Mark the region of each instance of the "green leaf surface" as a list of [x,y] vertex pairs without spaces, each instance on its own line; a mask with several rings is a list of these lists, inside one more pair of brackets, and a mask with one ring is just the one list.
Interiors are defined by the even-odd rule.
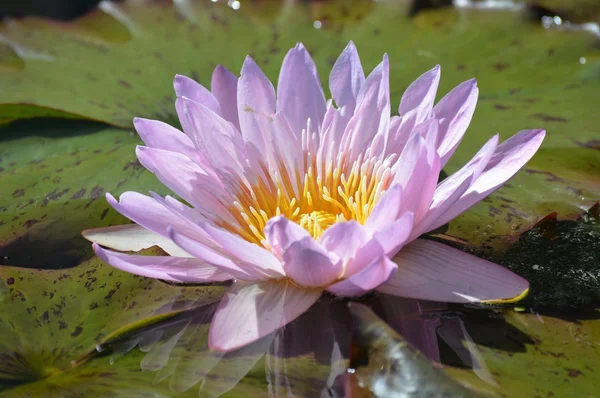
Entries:
[[42,119],[21,122],[0,128],[0,184],[3,188],[0,195],[0,264],[38,268],[61,268],[73,266],[92,256],[91,245],[80,236],[83,229],[130,222],[110,208],[104,197],[105,193],[118,194],[126,190],[169,192],[158,181],[137,162],[134,152],[136,145],[142,143],[135,134],[125,131],[87,122],[66,122],[58,120]]
[[[0,88],[3,92],[0,119],[14,118],[16,104],[28,104],[28,116],[32,116],[32,105],[38,106],[42,115],[47,115],[48,109],[130,128],[133,116],[162,119],[176,124],[173,102],[172,77],[177,73],[188,75],[208,86],[212,69],[220,63],[237,72],[246,54],[252,54],[271,79],[276,82],[281,61],[286,51],[298,41],[303,41],[313,55],[325,84],[332,63],[349,40],[355,41],[367,70],[375,66],[384,52],[389,53],[391,64],[391,93],[394,105],[411,81],[437,63],[442,64],[443,74],[439,96],[462,81],[476,76],[482,95],[471,128],[447,168],[451,172],[463,165],[492,134],[499,132],[504,139],[522,129],[544,127],[548,132],[544,147],[521,173],[488,201],[477,206],[453,225],[450,234],[477,244],[503,245],[502,236],[518,232],[554,210],[564,218],[574,217],[600,197],[600,158],[596,140],[599,135],[600,115],[595,110],[597,93],[600,89],[600,50],[595,36],[585,31],[548,29],[526,18],[525,11],[440,8],[423,10],[410,18],[410,2],[347,2],[341,0],[325,3],[244,3],[237,11],[223,3],[180,1],[175,3],[142,1],[121,3],[102,3],[102,8],[72,23],[58,23],[32,18],[4,23],[0,28],[7,56],[0,71]],[[322,24],[319,30],[313,26],[316,20]]]
[[223,286],[185,287],[169,285],[159,281],[136,276],[114,269],[95,258],[76,267],[65,270],[34,270],[4,266],[0,268],[0,336],[0,384],[37,380],[52,376],[66,370],[84,360],[86,355],[94,351],[97,344],[130,330],[159,320],[195,306],[218,301],[224,291]]
[[592,397],[597,395],[597,367],[600,360],[598,345],[600,338],[600,310],[592,308],[568,313],[551,312],[542,315],[535,313],[521,313],[510,311],[501,314],[467,314],[465,321],[466,328],[477,345],[482,358],[498,386],[494,387],[476,378],[471,371],[463,368],[447,368],[447,372],[457,379],[476,387],[491,389],[503,396],[512,397],[528,397],[569,396]]

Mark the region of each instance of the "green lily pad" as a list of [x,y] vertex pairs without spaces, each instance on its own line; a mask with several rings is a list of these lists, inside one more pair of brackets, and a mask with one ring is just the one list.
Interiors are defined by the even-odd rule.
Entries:
[[58,23],[32,18],[4,23],[0,28],[7,56],[0,69],[0,88],[4,94],[0,106],[0,119],[12,120],[22,103],[27,117],[33,116],[37,105],[41,115],[63,113],[130,128],[133,116],[162,119],[176,124],[171,81],[176,73],[189,75],[208,85],[212,69],[220,62],[234,71],[238,71],[246,54],[252,54],[274,82],[285,50],[302,40],[312,53],[325,84],[332,63],[349,40],[355,40],[367,70],[373,67],[385,52],[389,53],[391,64],[391,95],[395,104],[410,82],[437,63],[443,66],[440,94],[470,77],[478,78],[481,96],[474,119],[465,139],[448,166],[449,173],[464,164],[493,133],[498,132],[505,138],[521,129],[543,127],[548,130],[546,141],[538,154],[518,176],[485,203],[477,206],[451,226],[450,234],[477,244],[503,245],[502,236],[517,233],[554,210],[564,217],[576,216],[600,197],[600,156],[595,143],[599,134],[600,116],[595,110],[597,92],[600,88],[600,64],[597,38],[587,32],[546,29],[539,23],[527,19],[523,11],[440,8],[422,11],[410,18],[410,2],[339,2],[294,4],[244,3],[237,11],[221,2],[178,2],[174,5],[152,2],[102,3],[101,9],[70,23]]
[[0,333],[2,337],[0,344],[0,381],[2,385],[45,379],[68,369],[85,360],[98,344],[127,331],[159,320],[198,305],[218,301],[224,291],[223,286],[187,287],[168,285],[159,281],[136,276],[117,270],[94,258],[77,267],[64,270],[34,270],[4,266],[0,268]]
[[0,128],[0,184],[3,188],[0,197],[0,264],[41,268],[61,268],[74,266],[93,255],[90,244],[79,235],[83,229],[116,224],[124,224],[130,222],[111,209],[104,198],[106,192],[117,194],[126,190],[154,191],[166,194],[167,189],[138,163],[134,153],[135,146],[142,141],[130,132],[82,121],[70,123],[58,120],[34,120],[21,122]]
[[[600,329],[598,319],[600,312],[592,307],[581,311],[566,313],[553,312],[542,315],[535,313],[518,313],[514,311],[508,311],[503,314],[483,313],[479,315],[467,314],[464,318],[466,328],[475,341],[482,358],[498,385],[492,386],[476,378],[470,370],[447,366],[446,371],[457,379],[477,387],[491,389],[504,396],[512,397],[593,396],[597,394],[597,366],[600,360],[597,344],[600,338]],[[514,331],[509,331],[506,325],[511,325]]]

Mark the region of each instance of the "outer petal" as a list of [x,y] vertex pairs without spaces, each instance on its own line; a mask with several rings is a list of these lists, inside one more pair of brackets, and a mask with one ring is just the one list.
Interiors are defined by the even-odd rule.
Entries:
[[478,202],[486,197],[500,187],[518,171],[535,153],[539,148],[545,136],[545,130],[524,130],[502,143],[496,150],[494,154],[479,177],[465,192],[429,229],[434,229],[448,222],[471,207]]
[[275,113],[275,108],[276,102],[275,91],[272,84],[251,57],[246,57],[238,83],[237,98],[239,119],[241,132],[245,139],[258,148],[264,148],[268,151],[270,147],[265,147],[266,141],[263,135],[263,131],[268,130],[264,124],[269,120],[266,118],[256,119],[255,115],[264,115],[269,116]]
[[171,239],[184,250],[197,258],[230,274],[237,279],[248,281],[257,281],[266,279],[264,273],[251,266],[246,266],[246,264],[240,264],[233,261],[225,255],[208,246],[206,243],[188,237],[170,228],[168,231]]
[[174,79],[174,88],[178,98],[186,97],[207,107],[216,113],[220,113],[220,107],[219,102],[212,93],[194,80],[182,75],[176,75]]
[[422,123],[432,110],[440,78],[440,66],[436,65],[433,69],[423,74],[410,85],[404,93],[400,102],[399,109],[399,114],[404,115],[410,112],[415,112],[416,123]]
[[173,152],[177,152],[185,155],[200,165],[206,168],[206,159],[198,152],[190,138],[185,134],[169,125],[161,121],[139,118],[134,118],[134,125],[136,130],[145,144],[149,147]]
[[455,88],[449,93],[435,106],[434,111],[441,122],[440,127],[441,134],[438,140],[439,145],[438,150],[441,160],[441,167],[443,168],[459,144],[469,125],[474,112],[478,96],[478,91],[476,79],[472,79],[461,84]]
[[251,243],[240,237],[225,230],[206,223],[202,223],[201,227],[213,240],[218,245],[220,250],[224,252],[232,259],[240,261],[245,264],[253,266],[256,269],[264,273],[265,277],[274,278],[280,278],[285,276],[281,263],[272,253],[257,244]]
[[432,202],[426,214],[418,223],[412,233],[412,238],[418,237],[419,235],[432,229],[432,225],[440,226],[438,219],[444,215],[465,192],[473,182],[479,176],[486,166],[491,158],[497,146],[498,138],[497,134],[488,141],[466,165],[462,168],[448,177],[438,185],[434,193]]
[[267,223],[264,229],[265,236],[273,252],[277,256],[282,257],[284,253],[289,247],[293,243],[302,239],[310,236],[306,230],[296,223],[290,221],[283,216],[278,216],[270,219]]
[[302,130],[306,128],[307,119],[311,119],[312,125],[320,127],[322,123],[326,108],[325,98],[316,67],[308,52],[302,44],[298,43],[294,48],[289,51],[283,61],[277,87],[277,111],[283,113],[289,122],[295,135],[300,138]]
[[526,280],[503,267],[440,243],[427,240],[419,239],[409,245],[405,246],[393,260],[398,266],[398,272],[378,289],[384,293],[418,299],[447,302],[479,302],[503,300],[517,300],[523,297],[528,292],[529,284]]
[[329,253],[309,236],[292,243],[283,254],[283,266],[286,275],[299,285],[311,288],[325,286],[340,278],[343,272],[343,263],[336,255]]
[[141,164],[150,171],[154,173],[161,182],[193,206],[203,210],[207,210],[218,214],[224,212],[222,203],[216,199],[226,195],[220,185],[220,181],[211,175],[207,174],[201,167],[184,155],[178,153],[151,148],[138,146],[136,149],[136,154]]
[[146,277],[166,280],[183,283],[196,283],[225,281],[233,278],[232,276],[214,267],[194,258],[184,258],[168,256],[150,256],[130,255],[115,252],[101,248],[98,244],[94,243],[93,248],[97,256],[105,262],[116,268],[129,273]]
[[374,237],[382,247],[386,255],[391,256],[401,249],[404,244],[408,242],[411,234],[414,221],[414,214],[409,211],[389,225],[379,231],[375,232]]
[[361,271],[350,277],[328,287],[327,291],[339,296],[349,296],[351,297],[360,296],[371,290],[375,289],[381,284],[388,280],[397,268],[397,265],[385,256],[381,256],[367,266]]
[[221,65],[218,65],[215,69],[212,76],[211,85],[212,92],[218,101],[220,106],[220,115],[226,120],[232,123],[238,130],[240,129],[237,102],[237,90],[238,78],[231,72]]
[[382,229],[391,224],[398,216],[398,210],[399,212],[402,198],[402,187],[399,183],[391,187],[383,194],[378,202],[373,209],[366,222],[364,227],[369,231],[374,232]]
[[366,150],[372,142],[375,136],[384,134],[388,129],[390,118],[389,68],[389,60],[386,53],[383,58],[383,60],[372,72],[365,81],[358,95],[357,102],[357,106],[354,115],[350,120],[345,131],[341,147],[350,154],[350,159],[355,159],[358,155]]
[[120,197],[119,202],[111,195],[107,193],[106,198],[108,202],[116,211],[145,228],[168,239],[170,239],[167,229],[170,226],[176,227],[179,232],[188,235],[193,236],[197,235],[197,228],[192,221],[178,213],[175,213],[153,198],[134,192],[125,192]]
[[353,112],[355,107],[358,94],[365,80],[364,74],[357,50],[353,42],[351,40],[340,56],[336,61],[332,69],[329,79],[329,84],[333,99],[334,99],[338,108],[345,107],[349,113]]
[[177,257],[194,257],[184,251],[169,239],[136,224],[131,224],[127,225],[121,225],[102,228],[83,230],[82,234],[84,238],[94,243],[120,251],[138,251],[149,248],[153,246],[158,246],[170,255]]
[[222,299],[212,321],[209,334],[209,346],[213,349],[223,351],[231,351],[244,346],[265,336],[292,321],[308,309],[318,300],[322,293],[320,289],[303,289],[285,281],[267,281],[253,284],[235,283]]

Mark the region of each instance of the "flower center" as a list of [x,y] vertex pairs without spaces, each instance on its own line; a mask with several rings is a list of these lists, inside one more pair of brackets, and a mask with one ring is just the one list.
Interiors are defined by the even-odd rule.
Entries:
[[271,217],[283,215],[306,229],[315,239],[321,236],[325,230],[336,222],[354,220],[363,225],[381,196],[389,186],[393,176],[391,170],[392,158],[382,159],[374,157],[364,160],[362,156],[352,163],[346,162],[343,156],[339,156],[337,162],[330,162],[317,167],[316,162],[308,160],[309,167],[305,168],[304,177],[299,172],[289,173],[282,164],[277,172],[264,173],[249,186],[241,182],[234,187],[236,200],[228,209],[235,222],[220,221],[221,226],[252,242],[265,245],[264,228]]

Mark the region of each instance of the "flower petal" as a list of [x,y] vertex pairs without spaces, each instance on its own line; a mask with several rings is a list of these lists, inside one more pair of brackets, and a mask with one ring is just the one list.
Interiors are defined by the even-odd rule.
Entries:
[[265,147],[266,141],[263,135],[263,131],[267,130],[264,124],[270,119],[264,118],[256,119],[256,115],[264,115],[269,116],[275,113],[276,105],[275,91],[272,84],[253,59],[248,56],[245,60],[241,72],[241,76],[238,82],[237,98],[239,119],[241,132],[245,139],[258,148],[264,148],[268,151],[270,147]]
[[381,256],[375,260],[361,271],[350,277],[328,287],[327,291],[339,296],[350,297],[360,296],[371,290],[375,289],[381,284],[388,280],[397,268],[397,265],[385,256]]
[[170,255],[177,257],[194,257],[184,251],[169,239],[136,224],[127,224],[102,228],[83,230],[82,234],[85,239],[94,243],[120,251],[138,251],[149,248],[153,246],[158,246]]
[[292,243],[299,240],[310,236],[306,230],[296,223],[289,220],[283,216],[277,216],[270,219],[265,226],[264,231],[265,236],[275,255],[282,257],[284,253]]
[[373,233],[384,228],[392,223],[397,219],[402,197],[402,186],[399,184],[395,184],[386,191],[381,197],[373,209],[366,222],[364,228]]
[[349,113],[353,113],[355,107],[358,94],[365,80],[364,74],[357,50],[353,42],[351,40],[336,61],[332,69],[329,79],[330,90],[338,108],[346,107]]
[[175,213],[153,198],[134,192],[125,192],[120,197],[119,202],[111,195],[107,193],[106,198],[109,204],[118,212],[143,227],[170,240],[167,230],[168,226],[174,226],[182,233],[193,236],[197,234],[197,229],[192,221],[178,213]]
[[238,78],[231,72],[221,65],[218,65],[213,72],[211,83],[212,92],[218,101],[220,106],[220,113],[221,117],[234,125],[240,131],[239,118],[237,104],[237,90]]
[[187,119],[188,125],[195,143],[196,151],[202,153],[215,170],[232,170],[238,175],[243,174],[244,153],[243,138],[231,123],[222,118],[207,107],[185,98],[177,100],[183,102],[183,117]]
[[194,80],[182,75],[176,75],[174,79],[174,87],[177,98],[186,97],[207,107],[216,113],[220,113],[220,107],[219,102],[211,92]]
[[391,256],[398,252],[408,240],[411,234],[414,221],[414,215],[412,212],[408,212],[384,228],[375,232],[374,237],[382,247],[386,255]]
[[216,199],[227,195],[220,186],[219,180],[211,175],[207,174],[205,170],[186,156],[175,152],[165,151],[148,147],[137,146],[136,150],[136,154],[140,162],[145,168],[154,173],[161,182],[193,206],[205,210],[219,214],[224,212],[224,205]]
[[206,167],[206,160],[197,150],[192,141],[187,135],[180,131],[161,121],[139,118],[134,118],[134,126],[140,137],[148,147],[179,153],[185,155],[200,165]]
[[428,240],[418,239],[412,243],[404,247],[393,260],[398,266],[398,272],[378,289],[385,293],[405,297],[427,300],[447,302],[481,302],[503,300],[516,300],[522,298],[528,292],[529,283],[524,279],[501,266],[479,258],[443,244]]
[[285,276],[281,263],[273,254],[264,248],[256,244],[250,242],[234,234],[205,222],[199,225],[213,240],[219,247],[220,251],[226,252],[228,256],[234,260],[238,260],[244,264],[253,266],[255,269],[261,271],[267,278],[279,278]]
[[211,323],[209,335],[209,345],[211,349],[222,351],[231,351],[244,346],[265,336],[292,321],[311,307],[321,297],[322,291],[317,289],[302,289],[286,281],[266,281],[258,283],[235,283],[222,299]]
[[202,261],[192,258],[185,258],[169,256],[154,256],[130,255],[115,252],[101,248],[96,242],[93,246],[94,251],[101,260],[120,270],[137,275],[146,277],[159,279],[182,283],[218,282],[232,279],[232,276],[215,267],[208,265]]
[[432,110],[440,78],[440,66],[436,65],[433,69],[425,73],[415,80],[405,91],[400,102],[399,109],[399,114],[404,115],[410,112],[415,112],[415,118],[416,124],[422,123]]
[[501,144],[496,150],[483,171],[470,187],[463,194],[430,228],[433,229],[445,224],[483,199],[499,188],[509,179],[516,174],[521,167],[530,160],[539,148],[545,136],[545,130],[525,130],[518,133]]
[[277,86],[277,101],[276,106],[277,112],[283,112],[296,136],[300,138],[302,130],[306,128],[307,120],[311,120],[312,126],[321,126],[326,108],[325,98],[316,67],[309,53],[302,44],[298,43],[295,47],[290,50],[285,57],[282,65]]
[[283,254],[283,267],[287,276],[300,286],[311,287],[320,287],[328,285],[340,277],[343,272],[343,263],[335,254],[329,253],[321,246],[314,241],[312,237],[308,236],[292,243]]
[[389,60],[386,53],[381,62],[366,79],[358,95],[356,109],[346,128],[341,146],[342,150],[349,153],[349,159],[355,159],[359,154],[364,152],[372,143],[375,136],[385,134],[388,128],[390,119],[389,67]]
[[468,127],[474,112],[478,97],[478,91],[476,79],[472,79],[462,83],[451,91],[441,99],[439,103],[434,107],[434,111],[440,120],[440,132],[438,152],[441,159],[441,167],[443,168],[458,146]]
[[444,224],[439,224],[438,219],[444,215],[451,207],[458,200],[477,178],[485,168],[492,156],[497,146],[498,140],[498,135],[496,135],[489,140],[465,166],[442,181],[437,187],[434,193],[432,201],[428,211],[415,227],[412,234],[413,239],[417,237],[421,234],[436,228]]
[[180,233],[171,228],[168,229],[169,236],[178,246],[198,259],[202,260],[211,265],[218,268],[227,273],[231,274],[234,278],[247,281],[256,281],[265,279],[264,273],[257,270],[251,266],[244,264],[236,263],[226,256],[210,247],[204,242],[191,238]]

